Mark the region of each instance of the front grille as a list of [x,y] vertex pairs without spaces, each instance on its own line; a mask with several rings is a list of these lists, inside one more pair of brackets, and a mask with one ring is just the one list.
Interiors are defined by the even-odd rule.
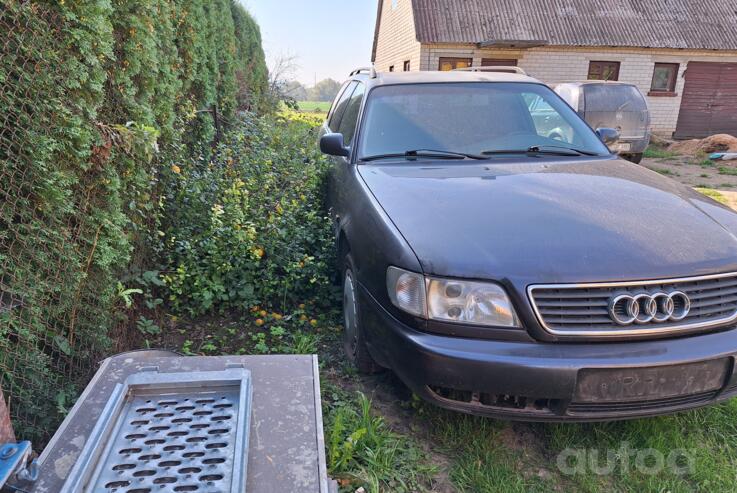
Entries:
[[[737,320],[737,273],[667,280],[634,282],[548,285],[536,285],[528,287],[528,295],[538,318],[544,329],[553,334],[567,336],[617,336],[631,335],[642,336],[666,334],[699,329],[707,329]],[[655,293],[659,291],[664,292],[682,291],[691,299],[691,310],[686,318],[677,322],[653,322],[623,326],[617,324],[609,317],[609,302],[615,297],[621,294]]]
[[583,403],[570,403],[567,408],[567,413],[571,415],[580,414],[589,414],[602,413],[606,414],[635,412],[653,410],[652,411],[682,408],[707,404],[717,397],[718,391],[711,391],[697,394],[644,401],[631,402]]

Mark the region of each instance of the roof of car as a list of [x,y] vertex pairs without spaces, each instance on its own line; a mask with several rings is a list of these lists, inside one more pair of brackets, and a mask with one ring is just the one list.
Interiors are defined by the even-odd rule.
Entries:
[[414,71],[412,72],[377,72],[375,78],[371,78],[370,74],[363,73],[353,76],[352,79],[364,81],[372,86],[426,83],[480,82],[513,82],[540,83],[540,81],[529,76],[508,72],[485,72],[463,71]]
[[591,80],[582,80],[578,81],[571,81],[554,84],[554,86],[569,85],[609,85],[632,86],[637,86],[634,84],[625,82],[617,81]]

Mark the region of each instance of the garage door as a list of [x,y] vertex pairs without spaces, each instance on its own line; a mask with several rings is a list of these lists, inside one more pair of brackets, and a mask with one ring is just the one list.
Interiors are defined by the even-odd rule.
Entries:
[[737,135],[737,63],[719,63],[689,62],[685,75],[686,80],[677,127],[675,134],[675,138],[700,138],[719,133]]

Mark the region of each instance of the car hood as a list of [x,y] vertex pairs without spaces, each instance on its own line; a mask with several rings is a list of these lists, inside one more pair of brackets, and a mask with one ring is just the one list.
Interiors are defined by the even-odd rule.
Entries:
[[359,165],[360,173],[370,190],[414,251],[426,274],[482,279],[510,279],[520,283],[586,282],[669,278],[737,270],[737,214],[709,198],[643,167],[618,159],[594,158],[516,160],[504,159],[467,164],[457,162],[393,163]]

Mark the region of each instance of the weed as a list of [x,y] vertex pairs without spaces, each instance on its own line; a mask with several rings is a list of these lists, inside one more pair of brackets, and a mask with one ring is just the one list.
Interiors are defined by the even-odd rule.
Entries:
[[665,168],[653,168],[653,170],[665,176],[680,176],[679,174],[669,169]]
[[718,168],[718,170],[719,174],[733,176],[737,176],[737,168],[727,167],[723,166]]
[[292,335],[292,342],[290,347],[288,348],[290,353],[295,354],[312,354],[317,353],[319,338],[317,335],[312,333],[297,332]]
[[157,335],[161,333],[161,328],[153,321],[142,316],[136,321],[136,326],[139,331],[142,335],[149,336]]
[[648,158],[670,159],[675,158],[679,156],[677,152],[670,151],[664,148],[653,145],[651,145],[643,152],[643,157]]
[[410,438],[397,434],[389,429],[382,417],[371,415],[371,401],[363,394],[359,393],[357,397],[350,400],[343,396],[340,402],[328,408],[327,412],[328,434],[327,444],[328,466],[331,475],[337,478],[343,487],[350,487],[345,491],[354,491],[359,487],[363,487],[369,492],[412,492],[425,490],[428,484],[428,478],[433,476],[438,470],[428,462],[425,454]]

